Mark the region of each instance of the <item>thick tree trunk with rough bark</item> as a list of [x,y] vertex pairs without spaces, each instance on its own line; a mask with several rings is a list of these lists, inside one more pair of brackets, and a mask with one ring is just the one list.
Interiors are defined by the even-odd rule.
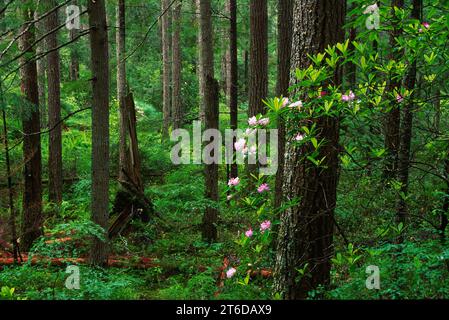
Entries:
[[120,180],[126,180],[125,172],[129,172],[129,160],[127,154],[127,142],[128,112],[126,103],[127,89],[126,77],[125,50],[125,7],[125,0],[119,0],[117,5],[116,12],[117,19],[116,20],[116,45],[117,67],[117,98],[119,105],[119,171],[118,176]]
[[182,2],[180,2],[175,4],[175,6],[173,9],[172,22],[173,26],[172,47],[172,97],[173,119],[173,128],[176,129],[181,127],[183,114],[182,110],[181,89],[181,52],[180,43],[181,21],[181,16]]
[[[298,299],[305,298],[308,291],[315,288],[319,285],[329,285],[331,266],[330,262],[333,252],[333,237],[334,223],[333,216],[336,203],[336,190],[338,178],[338,154],[339,122],[337,118],[331,117],[322,117],[314,120],[318,131],[317,140],[325,139],[326,143],[320,150],[319,158],[326,156],[323,166],[318,168],[303,156],[311,150],[309,145],[298,146],[292,142],[291,137],[286,140],[286,153],[283,183],[283,190],[284,200],[289,201],[300,196],[301,202],[297,205],[286,209],[281,215],[281,223],[278,237],[274,289],[286,299]],[[319,1],[295,0],[293,13],[292,70],[307,67],[310,63],[307,54],[315,54],[322,51],[328,46],[344,40],[343,23],[344,25],[345,3],[339,0]],[[304,267],[310,276],[298,279],[298,270]],[[341,83],[341,75],[338,71],[333,80],[334,85]],[[298,123],[286,123],[287,133],[290,126],[298,127]],[[296,78],[292,75],[291,84],[295,84]]]
[[[109,206],[109,138],[109,72],[108,33],[106,21],[106,13],[104,0],[88,1],[89,25],[91,29],[90,36],[91,59],[92,69],[92,92],[93,96],[92,105],[92,202],[92,220],[107,231],[108,230]],[[107,262],[108,252],[108,242],[95,238],[93,244],[91,251],[91,263],[97,265],[102,265]]]
[[[230,25],[229,32],[230,45],[229,52],[229,57],[230,61],[229,68],[229,96],[230,118],[230,125],[231,129],[236,130],[238,125],[238,71],[237,48],[237,4],[236,0],[229,0]],[[238,168],[236,162],[231,165],[230,177],[234,178],[238,176]]]
[[249,87],[249,99],[248,116],[251,117],[260,113],[264,113],[265,107],[262,99],[266,99],[268,92],[268,21],[267,0],[250,0],[250,54]]
[[[278,40],[277,45],[278,49],[277,78],[276,95],[279,96],[288,97],[288,92],[290,77],[290,64],[292,35],[292,18],[293,0],[278,0]],[[275,190],[275,206],[279,207],[281,203],[282,199],[283,167],[284,169],[285,137],[285,125],[283,119],[279,117],[278,122],[278,170],[276,175]]]
[[[162,51],[163,73],[162,85],[163,89],[163,122],[162,135],[164,138],[168,137],[168,132],[170,124],[171,99],[170,84],[170,75],[171,71],[170,60],[170,18],[168,12],[161,17],[162,31]],[[170,0],[162,0],[162,11],[166,10],[170,4]]]
[[[26,251],[30,249],[34,240],[42,234],[42,225],[43,221],[42,210],[41,156],[41,148],[40,135],[35,133],[40,132],[40,123],[38,82],[36,62],[32,61],[28,62],[25,56],[20,59],[20,63],[23,64],[20,71],[21,75],[21,90],[25,97],[22,113],[22,124],[24,135],[23,145],[24,173],[23,210],[23,219],[21,245],[22,249]],[[30,46],[34,41],[34,26],[31,26],[20,38],[19,46],[21,51],[26,50],[30,55],[34,55],[34,49]],[[24,21],[28,21],[33,19],[33,13],[24,8],[23,15]],[[25,24],[24,28],[28,27]]]
[[[47,57],[48,96],[48,125],[51,130],[49,134],[49,157],[48,161],[49,183],[49,200],[59,205],[62,200],[62,186],[63,182],[62,161],[62,136],[60,120],[61,120],[60,83],[60,60],[59,51],[56,50],[49,53]],[[56,29],[58,25],[58,10],[48,16],[46,21],[47,27],[47,32]],[[47,38],[46,43],[49,50],[58,47],[57,32],[52,32]],[[46,0],[48,10],[57,6],[57,2],[53,0]]]
[[[205,109],[205,129],[218,129],[218,120],[219,114],[218,106],[219,86],[217,81],[214,77],[214,62],[213,39],[213,34],[211,13],[211,0],[199,0],[200,14],[200,19],[201,39],[200,46],[203,70],[203,77],[205,80],[204,105]],[[216,225],[218,217],[218,209],[208,206],[205,211],[202,223],[202,234],[204,239],[209,242],[214,242],[217,238],[217,230]],[[206,199],[216,202],[218,201],[218,163],[214,163],[205,165],[205,177]]]

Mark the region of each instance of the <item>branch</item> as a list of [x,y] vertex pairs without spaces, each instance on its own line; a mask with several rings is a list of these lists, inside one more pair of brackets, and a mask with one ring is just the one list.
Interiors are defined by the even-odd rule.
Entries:
[[[37,44],[50,35],[56,32],[65,26],[66,23],[64,23],[51,30],[37,39],[25,49],[23,49],[21,53],[2,65],[0,65],[0,68],[4,67],[20,58],[26,54],[27,52]],[[83,11],[78,15],[80,16],[88,12],[87,10]],[[1,55],[0,58],[1,60]]]
[[172,0],[170,4],[169,4],[167,8],[165,8],[157,18],[150,26],[147,31],[143,39],[127,56],[123,58],[123,61],[125,61],[130,57],[135,54],[135,53],[144,43],[147,39],[150,33],[150,32],[157,23],[162,16],[164,16],[177,0]]
[[7,3],[6,3],[5,7],[0,10],[0,18],[2,15],[7,9],[10,4],[13,3],[14,0],[11,0]]
[[22,26],[26,25],[22,32],[21,32],[13,38],[6,48],[4,49],[0,55],[0,61],[4,55],[16,41],[28,31],[32,25],[38,22],[46,17],[63,6],[70,2],[72,0],[66,0],[65,2],[57,6],[51,10],[36,18],[28,22],[25,22]]
[[[91,109],[91,107],[87,107],[75,111],[69,114],[56,123],[53,127],[46,130],[32,133],[25,133],[21,131],[18,131],[24,136],[29,136],[45,134],[50,132],[56,128],[56,127],[69,118],[75,115],[76,114],[86,110]],[[19,145],[23,142],[24,138],[22,138],[15,144],[8,149],[7,148],[8,153],[10,151]]]
[[90,28],[80,33],[75,37],[71,40],[57,47],[51,49],[38,55],[36,55],[32,57],[23,63],[18,66],[18,67],[14,69],[9,73],[2,79],[1,80],[2,82],[8,78],[9,76],[17,71],[22,67],[27,64],[31,62],[36,61],[46,56],[50,53],[58,50],[74,42],[81,37],[90,33]]
[[57,127],[63,122],[74,115],[84,111],[87,110],[91,109],[91,107],[87,107],[75,111],[69,114],[63,118],[55,124],[50,128],[46,130],[37,132],[29,133],[25,133],[19,130],[20,133],[24,136],[31,136],[44,134],[48,133],[52,131]]

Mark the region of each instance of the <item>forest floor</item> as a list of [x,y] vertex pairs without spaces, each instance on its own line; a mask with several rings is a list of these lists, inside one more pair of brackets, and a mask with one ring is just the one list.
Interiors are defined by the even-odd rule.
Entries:
[[[237,234],[251,224],[250,217],[235,208],[228,207],[226,201],[226,167],[220,167],[220,195],[219,241],[210,246],[202,241],[200,230],[202,214],[207,203],[204,198],[203,167],[196,165],[174,166],[170,160],[171,143],[161,143],[160,133],[161,115],[150,105],[137,101],[139,144],[142,160],[142,171],[146,196],[152,200],[160,218],[154,217],[147,223],[136,221],[112,243],[112,252],[116,255],[129,256],[130,266],[140,257],[153,257],[154,266],[146,269],[126,268],[113,268],[103,269],[80,265],[80,290],[70,290],[64,285],[68,276],[65,268],[52,266],[47,263],[35,265],[24,264],[18,267],[4,266],[0,273],[0,285],[15,288],[17,297],[31,299],[272,299],[271,278],[256,276],[248,284],[227,280],[221,281],[224,259],[239,260],[235,256],[235,241]],[[332,289],[325,291],[321,289],[310,293],[310,298],[348,299],[449,297],[449,246],[440,242],[435,232],[423,223],[417,227],[417,232],[411,233],[404,244],[398,245],[389,240],[394,239],[395,226],[388,223],[395,212],[384,205],[392,196],[385,190],[372,185],[370,177],[356,174],[342,172],[340,197],[336,215],[340,231],[335,234],[336,254],[333,260]],[[45,232],[56,234],[73,229],[84,239],[97,231],[90,224],[90,132],[85,124],[89,123],[90,113],[85,111],[69,119],[64,128],[64,176],[72,178],[73,183],[66,185],[63,204],[56,215],[50,205],[46,205]],[[86,253],[87,248],[74,245],[49,246],[42,238],[33,249],[35,254],[57,257],[77,257]],[[381,290],[368,290],[365,285],[367,265],[379,266],[381,273]],[[118,130],[113,126],[111,130],[111,159],[117,159]],[[110,199],[112,204],[119,184],[111,181]],[[271,249],[267,254],[267,269],[273,260],[274,253]],[[242,112],[239,117],[243,128],[247,116]],[[225,114],[220,118],[225,128],[229,120]],[[48,143],[45,136],[42,149],[45,157]],[[112,111],[112,124],[117,123],[117,112]],[[116,161],[112,161],[111,172],[117,172]],[[367,203],[361,199],[369,199],[371,194],[372,201]],[[15,150],[16,156],[20,156],[20,150]],[[388,208],[380,212],[379,207]],[[376,235],[369,231],[375,229]]]

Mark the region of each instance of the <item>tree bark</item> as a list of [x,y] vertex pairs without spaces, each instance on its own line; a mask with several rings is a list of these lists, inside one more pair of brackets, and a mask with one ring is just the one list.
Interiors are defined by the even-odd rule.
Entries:
[[[5,154],[5,161],[7,181],[8,193],[9,220],[9,223],[11,231],[11,239],[13,254],[14,263],[18,263],[19,251],[19,247],[17,239],[16,217],[16,213],[14,205],[14,193],[13,189],[10,159],[8,132],[6,116],[6,112],[5,110],[6,106],[4,102],[3,89],[2,83],[0,81],[0,101],[2,114],[3,130],[3,139]],[[2,17],[0,15],[0,20]]]
[[[47,66],[46,59],[39,59],[36,61],[38,82],[39,100],[40,118],[41,124],[41,128],[45,128],[47,125],[46,116],[45,116],[47,112],[46,107],[46,72]],[[45,32],[45,20],[41,20],[36,23],[36,31],[35,38],[41,37]],[[40,41],[36,46],[36,54],[39,55],[46,51],[45,41]],[[34,13],[34,19],[38,18],[39,14],[36,10]]]
[[181,16],[182,2],[178,2],[175,6],[173,10],[173,16],[172,14],[173,24],[172,49],[172,97],[173,119],[173,128],[176,129],[181,127],[183,114],[182,110],[181,89],[181,53],[180,42],[181,20]]
[[[71,46],[70,57],[69,73],[69,77],[71,81],[75,81],[79,79],[79,53],[76,44]],[[69,36],[70,40],[74,39],[78,36],[79,30],[75,29],[71,29],[69,32]]]
[[249,88],[249,99],[248,116],[251,117],[260,113],[264,113],[265,109],[262,99],[266,98],[268,91],[268,23],[267,0],[250,0],[250,53]]
[[[213,35],[211,13],[211,0],[199,0],[200,14],[200,19],[201,39],[200,46],[203,70],[203,77],[205,80],[204,105],[205,109],[205,129],[218,129],[218,123],[219,113],[218,107],[219,85],[217,81],[214,77],[214,62]],[[218,163],[214,163],[205,165],[205,177],[206,199],[214,202],[218,202]],[[209,242],[214,242],[217,238],[217,230],[216,225],[218,217],[218,211],[215,207],[208,206],[205,211],[202,223],[202,235],[205,240]]]
[[[24,169],[23,215],[22,234],[21,244],[24,251],[30,250],[34,240],[42,234],[42,225],[43,221],[42,210],[41,158],[41,148],[40,135],[35,133],[40,131],[39,94],[36,62],[32,61],[27,62],[27,58],[24,56],[19,60],[22,66],[20,71],[21,75],[21,90],[25,97],[25,106],[22,115],[22,124],[24,135],[23,145]],[[19,46],[21,51],[28,49],[27,53],[34,56],[34,51],[30,44],[34,42],[34,34],[35,30],[34,26],[30,26],[29,30],[25,32],[20,38]],[[23,9],[23,17],[25,21],[33,20],[33,13],[27,9]],[[21,28],[26,28],[26,24]]]
[[127,156],[127,142],[128,112],[126,102],[127,90],[126,85],[126,64],[124,59],[126,50],[125,34],[126,32],[125,25],[125,0],[119,0],[117,5],[116,12],[117,19],[116,20],[116,38],[117,76],[117,98],[119,105],[119,171],[118,176],[120,180],[126,180],[125,172],[129,172],[129,160]]
[[198,22],[198,66],[197,71],[198,75],[199,95],[199,117],[200,121],[205,121],[205,104],[204,100],[205,92],[205,83],[203,66],[202,49],[201,51],[202,32],[200,24],[201,24],[200,17],[200,0],[195,0],[196,2]]
[[[320,148],[319,158],[326,156],[323,166],[319,168],[309,162],[303,155],[311,151],[307,143],[299,147],[287,138],[283,190],[285,200],[290,201],[297,197],[302,200],[298,205],[288,208],[281,214],[281,223],[279,231],[274,279],[274,289],[286,299],[298,299],[307,297],[307,292],[319,285],[328,285],[330,280],[331,259],[333,252],[334,209],[336,204],[336,190],[338,178],[338,158],[339,120],[334,117],[321,117],[310,121],[315,121],[318,132],[318,140],[324,139],[327,143]],[[306,68],[310,63],[308,56],[324,51],[327,46],[343,41],[344,37],[343,29],[345,9],[345,2],[338,0],[320,1],[294,0],[293,19],[292,61],[291,70]],[[296,282],[299,275],[296,269],[307,267],[306,271],[311,277],[303,277]],[[337,85],[341,83],[341,72],[336,72],[332,84]],[[286,131],[298,127],[298,123],[286,123]],[[296,84],[296,79],[293,73],[290,81],[291,85]]]
[[[75,44],[71,46],[70,51],[70,55],[69,74],[69,78],[71,81],[75,81],[79,79],[79,52],[78,48],[76,44]],[[79,30],[75,29],[71,29],[70,31],[69,29],[69,35],[70,41],[74,39],[78,36]],[[72,5],[76,5],[78,4],[78,0],[74,0]]]
[[[397,217],[397,221],[404,224],[406,220],[407,212],[407,203],[406,198],[408,191],[410,160],[410,149],[412,136],[413,118],[413,111],[414,107],[412,99],[406,102],[402,110],[402,119],[400,137],[400,142],[398,166],[398,179],[401,183],[400,192],[398,196]],[[405,87],[410,91],[415,91],[417,72],[417,63],[415,59],[411,65],[405,80]],[[422,0],[413,0],[413,6],[411,18],[421,20],[422,4]],[[412,92],[412,98],[416,97],[416,93]]]
[[[292,40],[292,20],[293,0],[278,0],[278,40],[277,44],[278,48],[277,73],[277,78],[276,95],[279,96],[288,97],[288,92],[290,77],[290,63]],[[282,191],[285,145],[285,125],[281,116],[278,120],[278,170],[276,175],[275,190],[275,207],[280,207],[282,200]]]
[[249,95],[249,54],[248,50],[245,50],[244,53],[243,57],[244,61],[244,88],[245,96],[248,97]]
[[[62,137],[60,119],[61,121],[60,82],[60,60],[59,51],[56,50],[49,53],[47,57],[48,94],[48,126],[53,129],[49,133],[49,157],[48,161],[49,183],[49,200],[59,205],[62,201],[62,186],[63,182],[62,161]],[[55,11],[46,18],[47,32],[57,28],[58,24],[58,11]],[[49,50],[58,47],[57,32],[53,32],[47,36],[46,44]],[[46,0],[46,7],[49,9],[54,8],[57,4],[55,0]]]
[[[170,23],[168,11],[161,17],[162,31],[162,49],[163,71],[163,125],[162,134],[163,138],[167,138],[170,122],[170,112],[171,108],[170,93],[170,74],[171,70],[170,63],[170,31],[169,33]],[[162,0],[162,11],[166,10],[170,4],[170,0]]]
[[[105,4],[104,0],[88,1],[89,25],[91,29],[90,36],[90,40],[92,71],[92,92],[93,96],[92,105],[92,216],[93,222],[99,225],[106,231],[108,229],[109,161],[109,66],[108,39]],[[108,242],[95,238],[93,244],[91,251],[91,263],[97,265],[102,265],[107,262],[108,250]]]
[[[384,171],[384,178],[393,178],[397,176],[398,162],[398,155],[400,143],[400,109],[395,99],[393,99],[392,107],[385,117],[385,141],[386,159]],[[397,46],[396,39],[402,32],[394,23],[394,27],[390,34],[389,42],[391,50],[389,57],[390,60],[399,60],[403,53],[395,49]],[[387,93],[392,93],[400,87],[402,81],[396,77],[390,77],[387,89]],[[395,16],[394,7],[403,8],[404,6],[404,0],[392,0],[391,5],[392,16]]]
[[[237,40],[237,4],[236,0],[229,0],[229,10],[230,16],[229,37],[230,40],[229,55],[230,62],[229,67],[230,70],[229,75],[229,95],[230,117],[230,125],[231,129],[236,130],[238,126],[238,79]],[[236,163],[231,164],[230,177],[234,178],[238,176],[238,167]],[[234,139],[235,144],[236,139]],[[234,149],[235,152],[235,146]]]

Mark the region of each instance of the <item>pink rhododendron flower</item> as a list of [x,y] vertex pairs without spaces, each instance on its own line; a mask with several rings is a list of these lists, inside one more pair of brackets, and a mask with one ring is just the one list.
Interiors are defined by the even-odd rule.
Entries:
[[403,98],[399,93],[396,97],[396,99],[398,103],[402,103],[403,102]]
[[320,93],[320,97],[323,97],[327,95],[327,92],[325,91],[321,91]]
[[234,146],[237,152],[238,151],[242,151],[246,146],[246,140],[243,138],[239,139],[239,140],[235,142]]
[[251,228],[245,232],[245,236],[249,238],[253,236],[253,231]]
[[302,101],[297,101],[289,105],[289,108],[297,108],[299,109],[303,107],[303,105]]
[[287,98],[283,98],[282,101],[281,108],[285,107],[289,102],[289,99]]
[[268,185],[269,184],[264,183],[260,185],[257,190],[260,194],[261,193],[265,191],[269,191],[270,189]]
[[[430,24],[427,22],[423,22],[422,25],[424,28],[428,29],[430,28]],[[422,33],[423,31],[423,29],[421,28],[418,29],[419,33]]]
[[228,182],[228,186],[237,186],[240,182],[239,177],[235,177],[237,178],[231,178]]
[[342,95],[342,101],[346,102],[350,102],[354,100],[355,99],[355,95],[351,90],[348,95]]
[[266,220],[262,222],[260,226],[260,227],[261,232],[265,232],[263,231],[270,229],[271,225],[271,221],[267,220]]
[[268,119],[270,118],[263,118],[259,120],[258,123],[259,125],[264,126],[268,125],[270,120]]
[[235,274],[237,271],[236,269],[232,267],[232,268],[229,269],[226,273],[227,278],[232,278]]
[[305,135],[303,134],[298,133],[295,137],[295,140],[298,141],[302,141],[305,137]]
[[253,134],[256,132],[256,129],[247,128],[245,131],[245,135],[248,136],[252,135]]
[[251,126],[256,126],[258,123],[257,118],[254,116],[248,119],[248,124]]

